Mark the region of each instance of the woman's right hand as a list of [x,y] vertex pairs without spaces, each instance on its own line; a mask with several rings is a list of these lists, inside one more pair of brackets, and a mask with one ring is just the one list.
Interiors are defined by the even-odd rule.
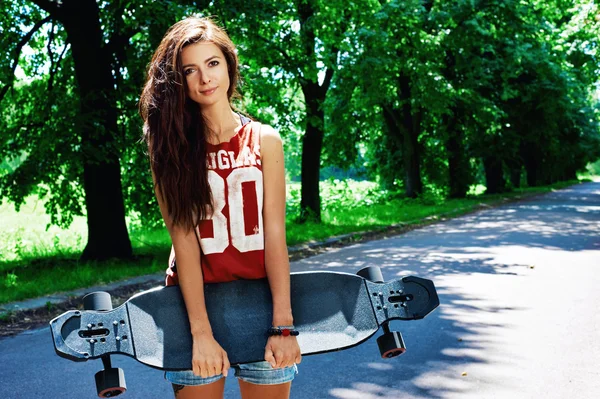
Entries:
[[195,375],[205,378],[223,374],[226,378],[230,365],[227,354],[210,333],[206,333],[204,334],[193,337],[193,345],[192,370]]

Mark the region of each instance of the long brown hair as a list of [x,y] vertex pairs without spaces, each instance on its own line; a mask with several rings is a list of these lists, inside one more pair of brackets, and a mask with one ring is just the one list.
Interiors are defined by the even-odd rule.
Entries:
[[189,229],[193,228],[201,221],[213,213],[212,197],[208,180],[206,140],[209,133],[206,122],[201,114],[199,105],[187,97],[187,83],[183,73],[181,51],[188,45],[199,42],[211,42],[218,46],[223,53],[227,62],[230,85],[227,94],[230,102],[237,94],[236,89],[239,76],[237,56],[235,46],[224,30],[209,18],[188,17],[170,27],[154,54],[148,68],[147,79],[140,98],[139,111],[144,121],[143,140],[147,143],[152,171],[154,175],[157,190],[166,204],[168,212],[174,223]]

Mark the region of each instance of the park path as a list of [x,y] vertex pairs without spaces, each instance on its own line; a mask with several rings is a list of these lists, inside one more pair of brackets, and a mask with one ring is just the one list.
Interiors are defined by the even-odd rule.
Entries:
[[[292,389],[292,398],[330,398],[353,399],[396,398],[490,398],[596,399],[600,388],[600,183],[586,183],[521,202],[482,211],[390,238],[338,249],[293,263],[292,270],[333,270],[353,273],[363,266],[380,265],[386,279],[408,275],[416,275],[434,280],[440,295],[441,306],[424,320],[392,323],[392,327],[403,332],[409,350],[401,357],[385,361],[379,358],[375,337],[355,348],[341,352],[304,358]],[[93,375],[100,367],[100,361],[78,364],[56,357],[48,330],[43,329],[0,340],[0,398],[95,398]],[[122,398],[172,398],[170,387],[162,378],[162,373],[124,357],[117,357],[113,363],[125,369],[129,390]],[[229,377],[226,386],[226,398],[239,398],[234,379]]]

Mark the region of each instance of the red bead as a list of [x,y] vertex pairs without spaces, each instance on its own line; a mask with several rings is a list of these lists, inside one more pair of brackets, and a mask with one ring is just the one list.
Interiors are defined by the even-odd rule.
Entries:
[[290,334],[290,330],[286,328],[287,329],[282,329],[282,335],[285,336],[289,336]]

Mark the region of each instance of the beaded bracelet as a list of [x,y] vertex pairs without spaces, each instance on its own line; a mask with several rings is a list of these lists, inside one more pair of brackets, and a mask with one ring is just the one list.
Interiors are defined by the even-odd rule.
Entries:
[[278,335],[285,336],[298,336],[299,332],[293,328],[295,327],[293,326],[278,326],[276,327],[272,327],[268,329],[268,335],[271,336],[280,336]]

